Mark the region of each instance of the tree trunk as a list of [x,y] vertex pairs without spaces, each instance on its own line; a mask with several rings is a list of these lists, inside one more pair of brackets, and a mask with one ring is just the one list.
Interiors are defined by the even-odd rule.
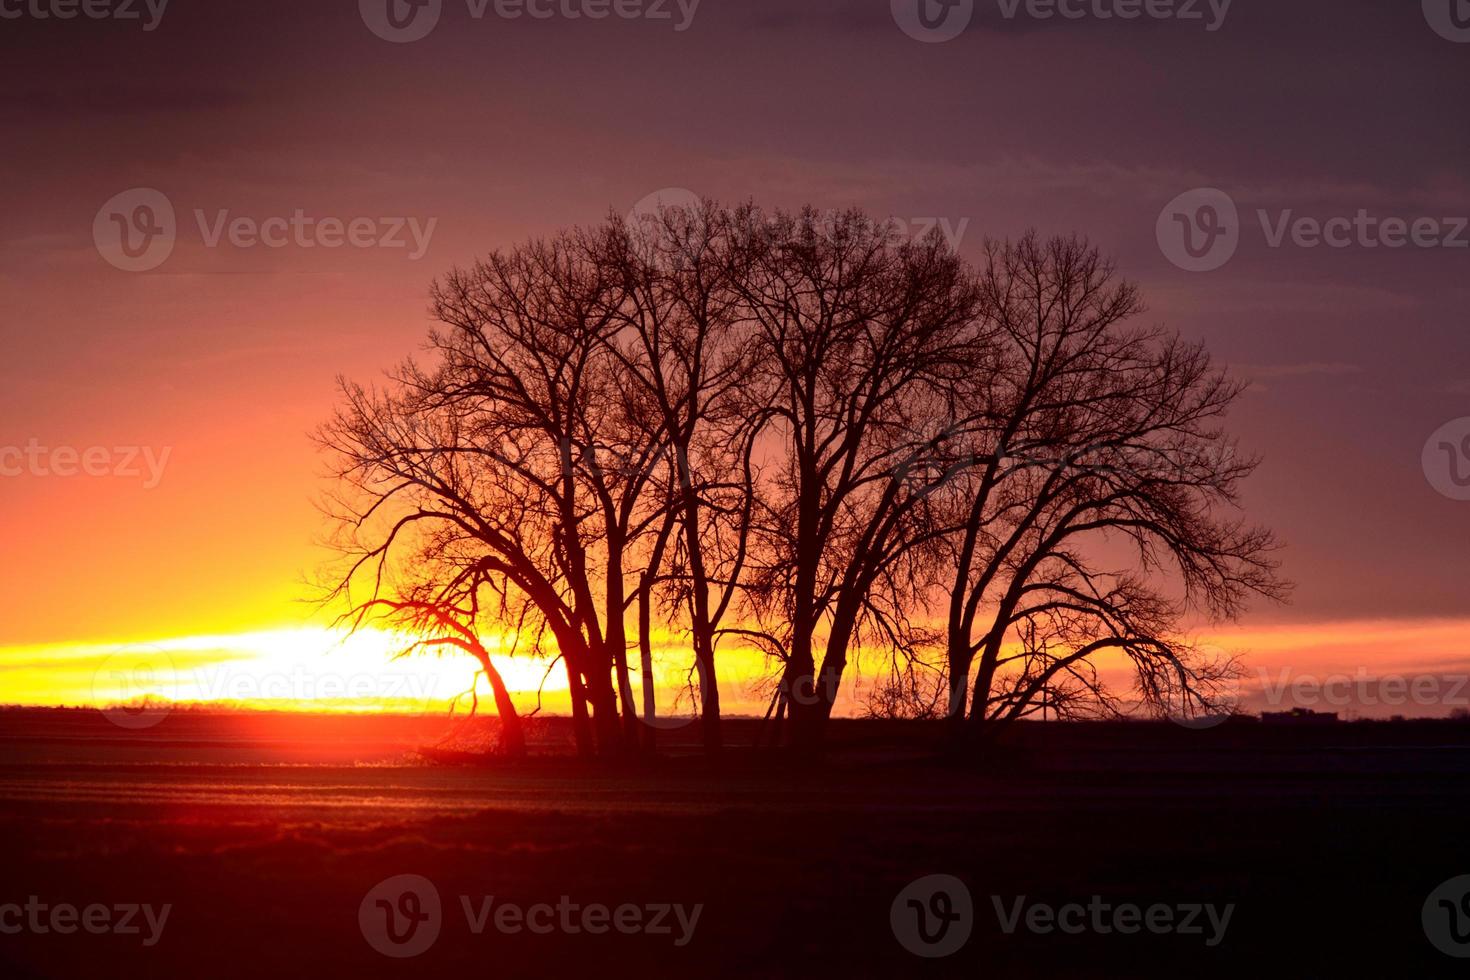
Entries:
[[945,718],[946,739],[951,745],[959,743],[963,736],[966,709],[968,701],[969,672],[973,657],[967,640],[952,629],[948,642],[946,671],[948,683],[948,693]]
[[788,715],[788,744],[799,752],[814,747],[817,732],[813,722],[817,697],[815,691],[815,667],[811,645],[811,630],[798,628],[793,636],[792,649],[783,672],[782,692]]
[[[796,549],[797,554],[792,623],[792,646],[782,681],[789,711],[789,745],[800,752],[815,748],[818,732],[814,719],[817,699],[813,639],[816,623],[813,595],[816,587],[816,568],[819,556],[813,543],[814,535],[812,531],[817,522],[815,501],[811,491],[803,491],[798,522]],[[814,483],[815,477],[803,473],[804,486],[809,487]]]
[[641,687],[643,706],[642,746],[647,753],[652,754],[656,749],[656,693],[654,679],[651,639],[651,586],[652,572],[645,572],[639,588],[638,598],[639,606],[639,636]]
[[689,558],[691,578],[691,622],[701,702],[701,727],[703,746],[707,754],[717,754],[722,747],[721,712],[713,639],[713,625],[710,620],[708,581],[699,534],[699,498],[693,484],[687,446],[680,446],[675,456],[681,485],[686,548]]
[[519,758],[525,756],[526,750],[524,727],[501,675],[494,667],[488,655],[483,652],[477,655],[491,686],[500,724],[499,749],[506,755]]
[[633,695],[627,656],[628,652],[624,625],[625,599],[622,556],[623,543],[620,534],[609,536],[605,591],[606,605],[604,635],[604,643],[615,674],[624,738],[628,746],[637,745],[639,738],[637,709]]
[[717,679],[715,675],[713,650],[708,636],[696,637],[696,663],[701,695],[701,731],[703,748],[707,754],[718,754],[722,747],[721,712]]
[[669,508],[654,545],[646,567],[641,574],[638,587],[638,621],[643,719],[641,736],[643,749],[649,754],[654,754],[657,744],[657,695],[653,665],[652,644],[652,594],[663,559],[664,552],[674,525],[676,510]]
[[633,694],[627,658],[626,645],[610,650],[616,672],[618,699],[624,739],[629,746],[636,745],[639,740],[639,723],[636,704]]
[[597,753],[604,756],[619,754],[625,745],[619,723],[617,701],[607,664],[603,663],[585,677],[588,700],[592,710],[592,721]]
[[563,660],[568,678],[575,741],[578,757],[589,758],[594,754],[593,738],[588,713],[586,692],[579,673],[572,660],[564,655]]

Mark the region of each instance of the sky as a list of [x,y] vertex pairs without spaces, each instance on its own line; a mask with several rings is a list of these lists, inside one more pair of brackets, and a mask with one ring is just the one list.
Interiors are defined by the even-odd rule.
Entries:
[[[368,380],[418,347],[428,326],[427,290],[434,277],[489,251],[681,191],[772,206],[864,207],[918,231],[937,224],[970,256],[990,237],[1083,232],[1144,289],[1149,320],[1205,342],[1218,360],[1252,382],[1230,425],[1265,462],[1246,486],[1247,514],[1281,534],[1292,603],[1256,606],[1239,626],[1200,628],[1268,674],[1450,676],[1470,670],[1470,505],[1447,479],[1435,432],[1470,436],[1470,128],[1464,124],[1470,48],[1434,1],[1248,0],[1151,5],[1176,16],[1120,18],[1130,0],[1063,2],[1070,18],[1035,0],[963,1],[937,31],[922,27],[911,0],[622,0],[597,20],[597,0],[533,0],[534,18],[520,4],[442,0],[423,38],[393,42],[383,1],[103,4],[118,16],[61,18],[55,0],[0,0],[0,453],[0,468],[0,702],[69,700],[86,687],[98,656],[120,644],[163,644],[200,662],[246,665],[289,648],[306,671],[333,655],[303,586],[321,562],[323,468],[308,435],[331,411],[337,374]],[[1192,260],[1169,230],[1225,200],[1237,211],[1219,248]],[[151,227],[168,208],[174,229],[135,259],[120,251],[113,221]],[[1420,228],[1421,243],[1387,248],[1387,218]],[[1318,242],[1303,219],[1337,223],[1341,248]],[[1408,713],[1444,713],[1441,697]]]

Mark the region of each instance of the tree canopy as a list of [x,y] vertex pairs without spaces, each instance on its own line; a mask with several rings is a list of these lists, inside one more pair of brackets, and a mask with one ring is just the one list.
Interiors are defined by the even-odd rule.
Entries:
[[406,632],[406,650],[453,649],[475,658],[494,692],[507,752],[525,747],[513,701],[482,638],[486,630],[516,638],[511,652],[556,657],[566,674],[580,751],[613,754],[653,745],[658,710],[651,683],[655,632],[687,638],[687,664],[707,750],[721,747],[718,658],[737,646],[757,650],[771,663],[770,723],[790,745],[817,746],[858,655],[877,659],[888,679],[872,703],[880,713],[943,714],[956,734],[983,732],[1042,710],[1075,718],[1121,712],[1130,699],[1101,679],[1099,656],[1120,654],[1133,669],[1135,700],[1157,711],[1215,711],[1235,664],[1195,649],[1184,627],[1190,617],[1236,618],[1252,597],[1282,598],[1271,533],[1241,518],[1238,487],[1256,465],[1221,425],[1241,389],[1195,344],[1137,322],[1144,309],[1137,289],[1080,237],[988,242],[978,263],[968,263],[937,234],[910,241],[860,211],[784,213],[706,203],[575,229],[499,252],[444,276],[432,287],[433,328],[423,357],[406,360],[374,388],[343,380],[340,407],[318,436],[334,463],[330,512],[342,557],[328,591],[352,626],[383,622]]

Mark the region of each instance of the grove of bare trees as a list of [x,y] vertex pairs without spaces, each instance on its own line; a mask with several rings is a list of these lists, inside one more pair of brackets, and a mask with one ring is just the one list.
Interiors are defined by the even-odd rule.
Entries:
[[[496,658],[535,656],[565,672],[579,752],[606,755],[651,748],[658,729],[655,646],[673,636],[708,751],[722,746],[719,662],[736,651],[769,664],[769,728],[799,750],[817,747],[859,660],[879,682],[869,701],[880,713],[942,715],[958,741],[1034,714],[1089,718],[1143,707],[1185,713],[1216,711],[1237,665],[1196,648],[1184,626],[1194,618],[1234,619],[1252,597],[1281,598],[1272,535],[1239,517],[1239,484],[1255,467],[1220,424],[1242,390],[1196,345],[1138,321],[1144,310],[1137,289],[1080,238],[992,242],[972,265],[936,235],[913,242],[862,213],[776,212],[706,203],[574,230],[494,254],[435,283],[428,348],[373,387],[343,381],[341,406],[318,436],[333,463],[332,538],[343,556],[328,587],[348,624],[400,630],[406,652],[448,649],[475,659],[495,698],[505,752],[525,751],[521,723]],[[1099,664],[1125,665],[1132,684],[1107,683]]]

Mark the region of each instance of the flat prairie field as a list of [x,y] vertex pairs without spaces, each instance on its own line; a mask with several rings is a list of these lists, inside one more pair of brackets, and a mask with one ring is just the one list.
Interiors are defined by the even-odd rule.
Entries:
[[421,755],[451,728],[446,718],[176,712],[149,729],[127,730],[88,710],[0,711],[0,977],[108,976],[112,977],[939,976],[1441,976],[1460,966],[1427,938],[1436,887],[1470,870],[1470,725],[1439,722],[1272,726],[1240,721],[1201,731],[1164,723],[1026,724],[963,764],[936,752],[938,731],[926,725],[836,721],[824,756],[804,761],[754,746],[760,727],[753,719],[729,722],[724,756],[712,762],[695,752],[692,729],[662,732],[658,759],[619,763],[576,762],[560,719],[539,721],[527,761],[454,766]]

